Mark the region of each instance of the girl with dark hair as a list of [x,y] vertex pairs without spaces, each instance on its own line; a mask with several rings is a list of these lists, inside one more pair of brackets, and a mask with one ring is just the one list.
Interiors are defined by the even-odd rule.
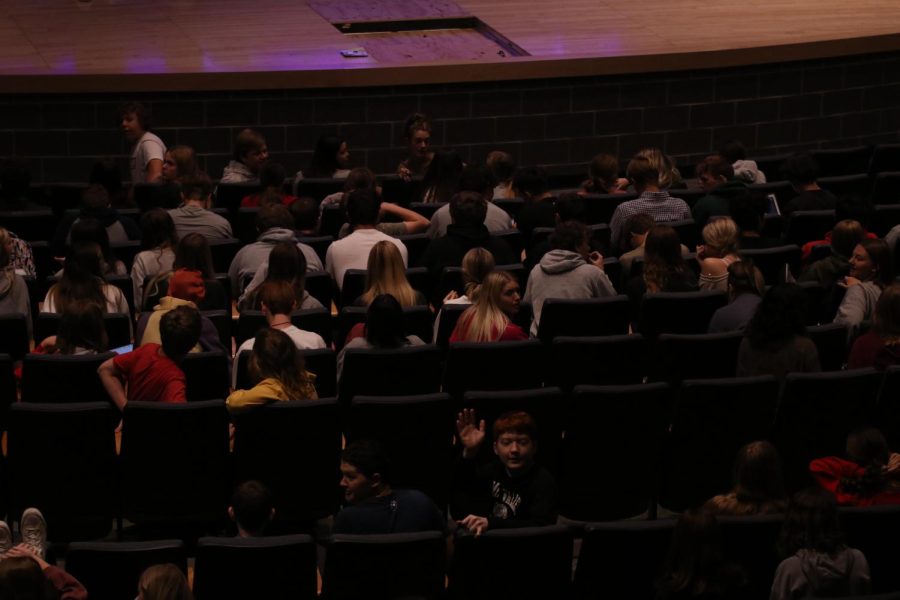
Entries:
[[618,158],[609,154],[600,154],[593,157],[588,168],[588,179],[581,184],[580,195],[593,194],[624,194],[629,184],[628,179],[619,177],[620,168]]
[[102,312],[115,313],[129,313],[129,307],[123,293],[118,287],[106,283],[102,276],[102,256],[100,247],[94,243],[78,243],[69,248],[60,280],[49,289],[43,301],[42,311],[51,313],[64,312],[72,305],[82,302],[95,304]]
[[346,140],[342,136],[331,134],[323,134],[317,141],[315,149],[309,165],[306,170],[297,174],[302,178],[345,178],[349,175],[350,154]]
[[406,180],[414,176],[422,176],[427,171],[435,155],[430,149],[430,141],[432,128],[431,123],[426,115],[419,113],[414,113],[407,118],[403,126],[404,135],[409,147],[409,156],[398,164],[397,174]]
[[776,448],[769,441],[756,441],[743,446],[739,451],[735,461],[733,473],[733,486],[730,492],[713,497],[705,503],[703,509],[719,515],[740,516],[783,513],[786,505],[786,494],[783,481],[781,462]]
[[81,583],[63,570],[46,562],[26,544],[20,544],[7,551],[0,565],[0,597],[4,600],[84,600],[89,597],[87,591]]
[[859,596],[868,594],[871,580],[868,563],[863,553],[846,545],[839,527],[837,505],[833,496],[821,488],[810,488],[796,493],[791,499],[781,534],[780,549],[785,558],[778,567],[769,600],[791,600],[800,598],[823,597]]
[[102,353],[106,351],[108,344],[107,335],[104,327],[103,314],[95,304],[89,303],[73,303],[61,314],[57,334],[44,339],[35,349],[35,353],[74,355]]
[[403,309],[397,299],[390,295],[384,294],[374,298],[369,305],[363,335],[349,340],[339,354],[337,358],[337,375],[340,382],[345,353],[348,348],[369,348],[390,349],[410,345],[424,345],[425,342],[415,335],[404,336],[404,326]]
[[464,166],[463,160],[457,152],[450,150],[448,151],[439,151],[435,153],[423,178],[422,185],[422,202],[431,203],[440,203],[449,202],[453,195],[459,190],[459,178]]
[[178,241],[174,223],[168,212],[161,208],[153,208],[142,215],[140,222],[142,235],[140,247],[141,251],[135,257],[132,267],[131,276],[133,284],[135,301],[140,307],[142,303],[145,280],[149,277],[172,270],[175,258],[174,249],[177,245]]
[[848,361],[848,369],[874,367],[879,370],[885,370],[888,366],[900,364],[900,284],[894,284],[884,289],[876,304],[872,329],[855,340]]
[[302,310],[324,308],[322,304],[305,290],[307,264],[305,256],[295,243],[289,242],[278,242],[273,246],[268,258],[268,262],[260,266],[247,286],[238,302],[239,310],[251,309],[260,310],[259,290],[261,285],[267,282],[280,281],[289,283],[294,292],[296,306],[295,310]]
[[198,310],[224,310],[230,308],[228,298],[222,285],[216,278],[209,244],[206,237],[198,233],[190,233],[180,239],[174,249],[174,260],[171,270],[161,272],[148,283],[144,291],[142,307],[144,311],[151,311],[158,304],[160,299],[168,293],[169,281],[175,271],[182,269],[200,272],[204,281],[205,291],[203,298],[197,305]]
[[856,245],[850,258],[850,274],[837,284],[847,289],[833,322],[847,325],[851,330],[857,328],[864,320],[872,319],[877,301],[883,290],[893,282],[893,273],[891,251],[887,244],[881,239],[865,239]]
[[277,401],[306,400],[314,400],[318,398],[314,385],[315,376],[305,370],[305,363],[294,342],[286,333],[272,327],[259,330],[255,338],[249,364],[250,379],[256,383],[250,390],[236,390],[225,400],[230,412],[235,413],[253,407]]
[[724,558],[721,532],[715,516],[707,512],[694,509],[684,513],[679,517],[674,529],[662,576],[658,584],[657,599],[662,600],[689,599],[718,600],[747,598],[746,585],[746,575],[739,567],[726,563]]
[[694,291],[698,289],[697,277],[687,266],[683,257],[679,238],[675,229],[668,225],[660,224],[652,226],[646,237],[643,274],[641,279],[644,289],[648,293],[686,291]]
[[77,220],[72,226],[70,232],[70,245],[82,243],[95,243],[101,248],[103,262],[103,275],[126,275],[128,271],[124,263],[116,258],[111,248],[109,236],[107,230],[98,219],[90,218]]
[[846,446],[846,459],[833,456],[813,460],[810,464],[810,471],[820,486],[834,495],[838,504],[842,506],[866,506],[886,504],[900,504],[900,454],[890,452],[884,435],[876,428],[864,427],[855,430],[848,435]]
[[794,284],[781,284],[768,289],[746,329],[746,334],[740,345],[736,370],[739,377],[770,374],[782,381],[789,372],[817,372],[821,370],[817,348],[811,339],[807,337],[805,328],[807,300],[801,288]]

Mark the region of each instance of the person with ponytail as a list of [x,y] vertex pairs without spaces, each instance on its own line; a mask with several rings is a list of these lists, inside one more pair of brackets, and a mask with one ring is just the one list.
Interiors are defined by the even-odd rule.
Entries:
[[523,329],[510,321],[518,311],[521,297],[519,284],[514,276],[504,271],[493,271],[485,277],[481,289],[474,300],[474,304],[461,315],[450,338],[450,342],[466,342],[517,341],[529,339]]
[[852,431],[847,438],[846,449],[846,459],[832,456],[813,460],[810,464],[810,471],[819,485],[833,494],[839,506],[866,506],[886,504],[900,504],[900,454],[890,452],[885,438],[880,430],[870,427],[863,427]]
[[[453,304],[460,304],[471,305],[481,289],[483,281],[490,272],[494,270],[495,264],[493,255],[487,250],[481,247],[476,247],[471,249],[464,255],[461,266],[464,293],[461,297],[456,290],[452,290],[444,297],[442,305]],[[435,319],[434,330],[434,339],[436,343],[440,324],[442,311],[439,311]]]

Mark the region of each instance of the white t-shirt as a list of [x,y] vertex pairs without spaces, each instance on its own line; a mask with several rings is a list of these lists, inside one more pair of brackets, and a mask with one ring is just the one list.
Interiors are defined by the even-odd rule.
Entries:
[[340,289],[342,289],[344,274],[349,269],[366,269],[370,251],[374,245],[381,241],[388,241],[394,244],[399,250],[403,260],[404,267],[408,266],[408,251],[402,241],[374,229],[362,229],[355,231],[345,238],[332,242],[326,253],[325,269],[332,277]]
[[[302,330],[293,325],[289,325],[288,327],[279,329],[290,337],[298,349],[319,349],[327,347],[322,337],[316,333]],[[240,356],[241,352],[247,350],[252,350],[255,342],[255,337],[251,337],[245,340],[237,350],[236,357]],[[232,371],[232,387],[236,389],[237,381],[237,370],[236,366]]]
[[141,138],[136,143],[131,155],[130,166],[131,180],[132,184],[137,183],[144,183],[146,180],[146,168],[150,161],[156,159],[163,161],[166,150],[166,146],[159,137],[150,132],[145,132]]

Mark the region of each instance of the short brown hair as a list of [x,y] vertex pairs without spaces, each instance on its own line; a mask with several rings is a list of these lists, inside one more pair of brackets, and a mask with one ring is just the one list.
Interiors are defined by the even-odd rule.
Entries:
[[513,433],[523,435],[528,435],[532,440],[536,439],[537,433],[537,427],[533,418],[527,413],[523,411],[509,411],[499,416],[495,421],[493,425],[493,435],[495,440],[501,435],[505,433]]
[[205,200],[210,197],[212,190],[212,184],[208,175],[204,172],[199,170],[182,178],[181,185],[181,191],[184,199]]
[[259,150],[266,145],[265,138],[257,131],[248,128],[241,131],[236,138],[234,148],[234,159],[240,162],[253,150]]
[[259,288],[259,299],[260,303],[265,304],[270,314],[290,314],[296,305],[296,296],[293,288],[288,282],[280,280],[265,281]]
[[656,167],[646,158],[639,156],[632,158],[627,167],[626,172],[627,177],[638,187],[644,187],[648,185],[659,185],[660,178],[660,174]]
[[734,179],[734,169],[732,164],[723,157],[718,155],[710,155],[703,159],[696,167],[696,173],[698,176],[705,173],[716,179],[723,176],[727,180]]

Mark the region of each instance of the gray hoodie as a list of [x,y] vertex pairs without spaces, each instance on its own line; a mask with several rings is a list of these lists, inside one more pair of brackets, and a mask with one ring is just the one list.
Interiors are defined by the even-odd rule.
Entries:
[[[287,241],[296,242],[296,236],[294,231],[289,229],[276,227],[268,229],[260,235],[256,242],[245,246],[238,251],[230,266],[228,274],[234,298],[240,297],[242,279],[248,275],[254,275],[261,265],[268,262],[269,254],[276,243]],[[298,242],[297,246],[302,252],[307,262],[307,272],[324,270],[320,259],[312,247]]]
[[738,160],[733,165],[735,179],[751,184],[757,184],[766,183],[766,176],[758,167],[757,163],[752,160]]
[[545,254],[538,265],[531,271],[523,300],[531,303],[534,317],[530,332],[533,337],[537,335],[542,307],[546,298],[581,299],[596,298],[616,295],[616,291],[604,271],[589,263],[578,253],[566,250],[556,249]]
[[219,183],[259,183],[257,175],[252,172],[242,163],[238,161],[232,160],[226,166],[223,171],[223,175]]
[[845,596],[860,596],[868,594],[870,586],[870,572],[866,558],[858,549],[845,548],[832,555],[803,549],[781,562],[776,572],[769,600],[791,600],[795,598]]
[[31,338],[31,321],[29,296],[27,286],[25,281],[20,275],[16,274],[12,268],[0,270],[0,314],[25,314],[28,334]]

